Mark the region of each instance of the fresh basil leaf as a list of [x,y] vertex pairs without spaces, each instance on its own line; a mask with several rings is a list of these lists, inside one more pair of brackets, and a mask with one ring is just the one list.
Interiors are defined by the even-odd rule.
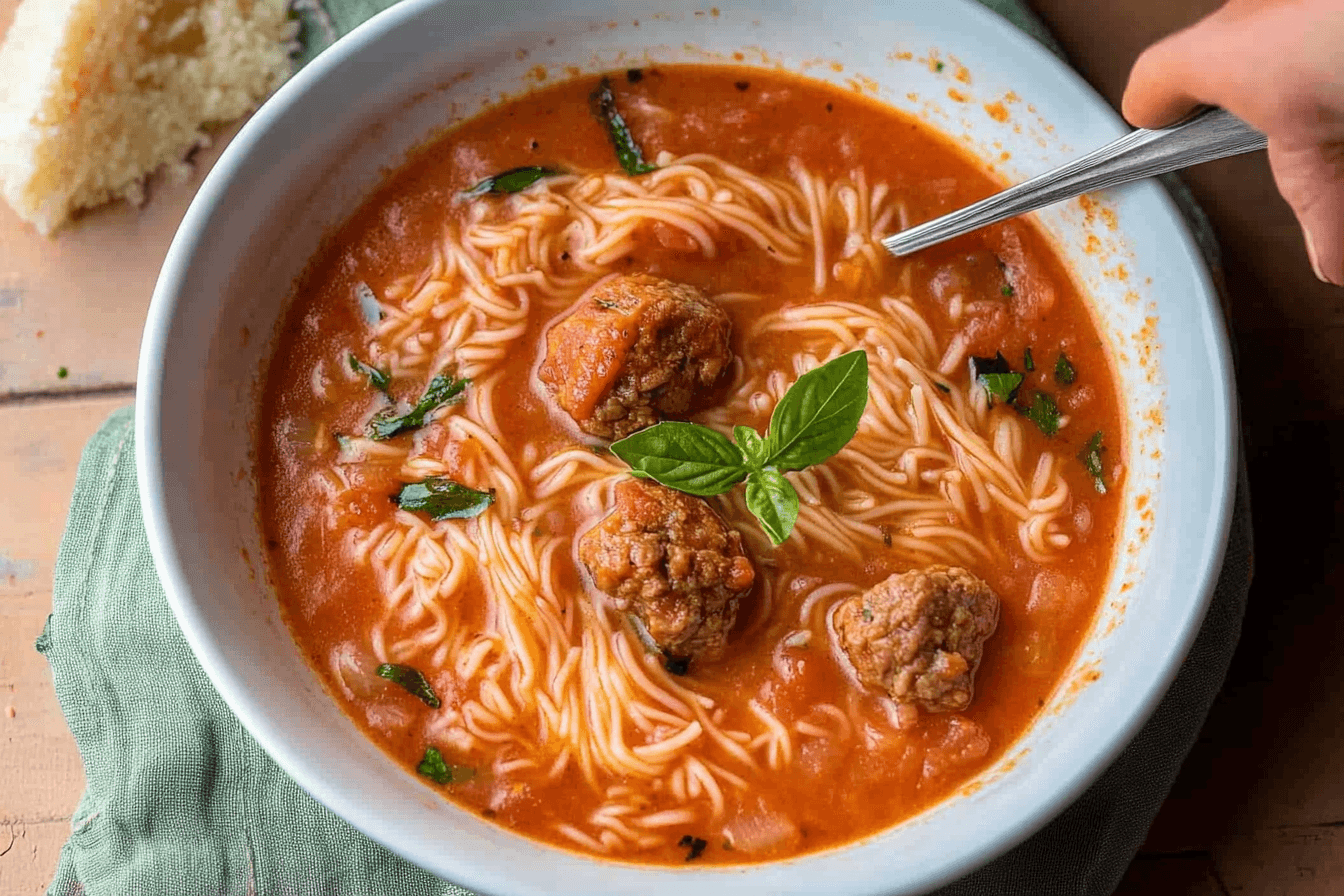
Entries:
[[431,380],[421,398],[410,412],[400,416],[391,411],[385,411],[375,416],[369,425],[369,436],[376,440],[386,440],[405,431],[422,426],[429,414],[441,406],[463,400],[463,391],[470,383],[469,379],[459,379],[449,374],[439,374]]
[[1077,456],[1087,471],[1093,478],[1094,485],[1098,493],[1104,494],[1108,491],[1104,480],[1101,454],[1106,450],[1103,444],[1103,435],[1102,431],[1096,431]]
[[557,170],[538,166],[525,166],[514,168],[484,179],[459,195],[463,199],[475,198],[489,194],[510,194],[520,192],[543,178],[564,173]]
[[767,443],[753,428],[739,425],[734,427],[734,440],[744,455],[748,466],[754,469],[759,469],[765,465],[767,454]]
[[1061,351],[1056,362],[1054,373],[1055,380],[1062,385],[1071,385],[1075,382],[1077,374],[1074,366],[1067,357],[1064,352]]
[[437,709],[441,707],[441,701],[424,675],[419,670],[407,665],[383,663],[376,668],[377,675],[400,686],[432,708]]
[[991,399],[990,403],[992,407],[994,398],[1006,404],[1012,403],[1024,378],[1022,373],[987,373],[980,376],[978,380]]
[[375,326],[383,317],[381,307],[375,295],[369,286],[362,281],[356,283],[354,289],[356,298],[366,322]]
[[352,370],[367,377],[371,386],[386,394],[390,391],[390,374],[359,360],[352,352],[348,357]]
[[1035,371],[1034,360],[1031,348],[1032,347],[1028,346],[1024,349],[1024,369],[1029,372]]
[[613,145],[620,165],[627,174],[637,175],[656,170],[656,166],[645,162],[641,149],[635,141],[617,108],[609,79],[604,76],[599,86],[590,96],[590,107],[593,114],[604,126]]
[[663,485],[692,495],[709,496],[723,493],[745,477],[748,471],[742,451],[724,436],[716,431],[697,424],[675,421],[664,421],[635,433],[612,444],[611,451],[631,467],[635,475],[653,479]]
[[855,434],[868,401],[868,365],[866,352],[859,350],[842,355],[799,377],[777,404],[772,414],[766,437],[769,453],[767,463],[783,470],[798,470],[823,462],[843,448]]
[[1013,286],[1010,284],[1006,284],[1002,286],[1000,291],[1002,296],[1007,297],[1012,297],[1015,292]]
[[774,545],[782,544],[790,535],[798,518],[800,503],[796,491],[781,472],[771,469],[753,471],[746,479],[746,503],[748,508],[756,517]]
[[476,777],[476,769],[467,766],[451,765],[447,763],[437,748],[431,746],[426,748],[424,757],[417,767],[417,772],[441,785],[461,783],[471,780]]
[[479,491],[443,477],[431,477],[420,482],[404,484],[393,500],[401,509],[414,512],[423,512],[436,522],[447,519],[470,518],[480,515],[495,501],[493,493]]
[[1041,432],[1048,436],[1052,436],[1058,431],[1060,422],[1060,415],[1057,405],[1051,396],[1041,392],[1036,392],[1033,397],[1032,404],[1024,408],[1018,407],[1021,412],[1037,425]]

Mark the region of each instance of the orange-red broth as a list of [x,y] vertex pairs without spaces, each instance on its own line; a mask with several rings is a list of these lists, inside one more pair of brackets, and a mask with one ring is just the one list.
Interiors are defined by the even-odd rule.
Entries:
[[[905,264],[918,306],[945,345],[953,332],[943,298],[958,290],[1002,304],[1003,316],[969,333],[975,355],[1003,353],[1017,371],[1029,346],[1037,363],[1023,389],[1051,391],[1071,423],[1051,439],[1026,426],[1029,453],[1047,448],[1071,460],[1095,431],[1105,433],[1107,494],[1099,495],[1080,461],[1064,465],[1072,496],[1073,542],[1059,565],[1085,587],[1043,611],[1025,611],[1038,567],[1013,543],[1002,545],[1011,562],[977,571],[1002,597],[1001,622],[986,647],[973,703],[963,714],[984,732],[969,745],[952,715],[924,715],[899,750],[873,753],[854,737],[846,748],[802,754],[793,770],[761,774],[745,798],[729,791],[730,811],[759,804],[791,815],[802,832],[785,854],[832,847],[885,828],[944,798],[998,758],[1030,725],[1057,684],[1094,615],[1113,554],[1123,471],[1118,391],[1103,344],[1073,282],[1036,226],[1018,221],[982,230],[903,263],[892,260],[872,297],[893,290]],[[353,432],[375,407],[367,385],[333,382],[320,400],[309,385],[315,363],[365,349],[369,328],[351,297],[358,281],[380,290],[401,275],[423,268],[447,221],[464,214],[454,195],[488,175],[520,165],[558,165],[573,171],[615,170],[612,147],[587,104],[596,79],[583,77],[495,106],[422,149],[328,238],[299,281],[265,385],[259,477],[261,512],[274,583],[293,636],[336,700],[374,742],[411,770],[430,744],[422,731],[434,711],[394,684],[352,700],[333,681],[329,654],[353,636],[365,638],[380,609],[371,572],[347,555],[347,542],[323,524],[328,512],[316,471],[331,460],[292,436],[323,422],[331,432]],[[733,67],[670,66],[644,70],[636,81],[615,73],[613,80],[630,129],[647,154],[709,152],[760,175],[785,176],[791,158],[830,180],[864,165],[869,183],[886,182],[906,203],[914,221],[928,219],[994,191],[997,184],[947,140],[912,119],[855,94],[790,75]],[[696,285],[709,294],[742,290],[765,295],[770,308],[812,293],[810,265],[790,268],[764,260],[755,247],[729,240],[711,263],[649,232],[620,266]],[[487,786],[469,783],[446,790],[447,796],[516,831],[573,848],[554,833],[555,822],[586,817],[601,800],[573,769],[553,786],[520,777],[519,797],[497,811],[486,808]],[[771,653],[797,617],[798,594],[786,594],[763,622],[744,609],[727,659],[690,670],[696,688],[721,700],[744,702],[771,672]],[[497,417],[515,445],[531,439],[547,452],[576,444],[574,432],[557,426],[539,391],[528,386],[535,358],[523,354],[510,361],[508,398]],[[830,702],[852,685],[824,647],[795,661],[793,680],[773,694],[776,704]],[[800,576],[870,585],[911,564],[881,546],[862,562],[815,556],[797,570]],[[365,475],[353,511],[370,528],[396,511],[388,497],[400,483]],[[1062,349],[1078,370],[1075,384],[1065,389],[1052,379],[1054,362]],[[699,862],[737,862],[749,858],[712,840]],[[687,850],[674,846],[630,858],[661,863],[684,863]],[[388,727],[378,707],[394,703],[411,724]],[[395,393],[414,399],[425,383],[397,382]],[[566,569],[566,588],[585,587],[577,570]],[[545,320],[533,320],[532,343],[540,349]],[[752,361],[777,366],[792,352],[779,344],[779,356]],[[671,119],[640,114],[654,106],[677,111]],[[950,380],[963,389],[970,374],[963,370]]]

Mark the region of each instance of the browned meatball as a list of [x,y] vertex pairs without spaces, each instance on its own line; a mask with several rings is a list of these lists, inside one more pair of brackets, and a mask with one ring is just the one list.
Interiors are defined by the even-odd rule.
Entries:
[[733,358],[729,343],[731,324],[725,312],[693,287],[642,274],[608,277],[584,295],[569,314],[551,327],[546,336],[547,352],[538,374],[561,406],[587,434],[617,440],[667,417],[682,417],[702,405]]
[[935,566],[893,575],[861,595],[848,598],[837,607],[833,619],[838,640],[863,685],[884,690],[899,704],[913,704],[931,712],[958,711],[966,708],[972,699],[974,676],[980,662],[985,640],[996,630],[999,613],[999,599],[986,583],[962,568]]
[[642,479],[627,479],[616,485],[613,511],[580,539],[579,556],[597,585],[620,609],[634,612],[644,623],[654,642],[670,657],[714,659],[722,655],[728,634],[735,622],[740,599],[752,588],[756,572],[742,549],[740,533],[726,524],[705,501]]

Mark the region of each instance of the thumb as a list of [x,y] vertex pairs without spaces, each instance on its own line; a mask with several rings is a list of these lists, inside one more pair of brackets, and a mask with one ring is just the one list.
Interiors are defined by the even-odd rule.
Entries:
[[1344,143],[1287,143],[1271,139],[1267,151],[1277,187],[1292,209],[1302,227],[1308,255],[1317,278],[1335,285],[1344,285]]

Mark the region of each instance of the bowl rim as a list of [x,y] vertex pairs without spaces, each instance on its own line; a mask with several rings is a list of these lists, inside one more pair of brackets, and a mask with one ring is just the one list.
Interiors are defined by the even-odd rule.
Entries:
[[[209,634],[207,622],[194,600],[179,541],[169,522],[169,493],[163,467],[163,392],[170,331],[203,233],[227,187],[246,164],[262,135],[301,105],[306,94],[343,63],[393,30],[439,7],[451,5],[451,0],[403,0],[366,20],[321,53],[277,90],[238,132],[204,180],[174,236],[155,285],[141,343],[135,406],[136,465],[141,508],[151,553],[169,604],[190,648],[228,707],[279,767],[307,793],[375,841],[419,867],[432,869],[481,892],[502,892],[510,878],[482,864],[444,855],[435,863],[365,824],[357,802],[308,769],[278,730],[260,720],[258,700],[242,686],[225,653]],[[1161,670],[1150,690],[1124,710],[1122,719],[1087,760],[1075,766],[1057,787],[980,840],[978,850],[964,852],[959,860],[912,871],[902,892],[920,892],[940,886],[990,862],[1035,833],[1080,796],[1130,743],[1167,693],[1201,627],[1217,583],[1231,525],[1238,466],[1238,412],[1230,346],[1213,279],[1187,221],[1170,195],[1155,183],[1132,185],[1164,211],[1179,232],[1178,265],[1191,269],[1202,293],[1191,298],[1209,305],[1212,376],[1223,399],[1215,409],[1214,510],[1196,575],[1199,594],[1170,650],[1154,664]],[[1123,121],[1082,77],[1042,44],[976,0],[944,0],[960,15],[994,23],[1010,46],[1006,51],[1036,54],[1066,88],[1085,98],[1091,113],[1125,128]],[[728,882],[720,874],[782,864],[769,862],[748,865],[714,866],[678,875],[684,885],[698,880]],[[874,881],[860,893],[889,893],[891,882]],[[801,864],[834,851],[824,850],[785,861]],[[610,865],[659,873],[663,866]],[[574,853],[601,862],[610,860]]]

